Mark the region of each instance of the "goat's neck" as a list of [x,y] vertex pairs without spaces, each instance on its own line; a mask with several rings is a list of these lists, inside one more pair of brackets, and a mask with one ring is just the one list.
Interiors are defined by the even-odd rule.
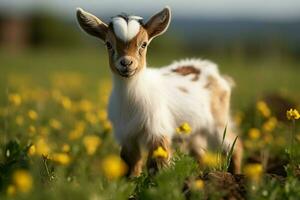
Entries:
[[123,78],[116,74],[113,75],[113,86],[114,92],[118,93],[118,96],[122,98],[136,98],[136,94],[137,96],[140,93],[147,93],[148,79],[146,73],[146,69],[144,68],[137,74],[130,78]]

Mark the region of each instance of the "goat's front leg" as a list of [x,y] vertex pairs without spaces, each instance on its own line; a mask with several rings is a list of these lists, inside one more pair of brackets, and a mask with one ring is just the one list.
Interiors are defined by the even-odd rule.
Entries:
[[142,170],[142,159],[140,147],[136,141],[131,141],[126,144],[123,144],[121,150],[121,158],[124,160],[128,167],[127,177],[134,177],[139,176]]
[[160,169],[169,165],[171,154],[170,140],[164,137],[160,137],[162,138],[155,138],[151,141],[150,141],[148,145],[149,151],[148,155],[147,164],[148,173],[150,174],[154,174]]

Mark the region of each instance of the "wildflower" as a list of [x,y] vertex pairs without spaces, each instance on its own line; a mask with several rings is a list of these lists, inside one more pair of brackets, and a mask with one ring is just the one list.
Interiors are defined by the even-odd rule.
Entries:
[[263,168],[261,164],[247,164],[244,168],[244,172],[247,177],[251,180],[257,182],[259,181],[261,176],[263,172]]
[[16,194],[16,189],[15,185],[12,185],[12,184],[8,186],[6,190],[6,194],[9,196],[12,196]]
[[36,149],[35,145],[31,145],[28,150],[28,154],[31,156],[35,155],[36,151]]
[[36,120],[38,116],[37,112],[33,110],[29,110],[28,113],[28,117],[32,120]]
[[60,130],[62,127],[61,122],[55,119],[51,119],[49,122],[49,124],[52,128],[56,130]]
[[35,126],[31,125],[30,125],[28,129],[30,136],[34,135],[36,133],[36,129]]
[[97,116],[95,114],[88,112],[90,113],[86,113],[85,115],[85,119],[91,124],[96,124],[97,122]]
[[258,101],[256,104],[256,107],[258,111],[262,114],[262,116],[266,117],[264,118],[270,117],[271,113],[271,111],[266,103],[267,102],[262,101]]
[[101,166],[105,176],[109,179],[115,179],[120,177],[126,174],[128,168],[126,164],[119,156],[114,155],[110,155],[106,157],[105,157],[103,161]]
[[52,160],[62,165],[68,165],[70,163],[71,159],[69,155],[65,153],[54,153],[51,157]]
[[96,151],[98,147],[101,143],[101,142],[100,138],[95,135],[88,135],[90,136],[85,136],[83,139],[83,143],[87,152],[88,155],[93,155]]
[[200,179],[198,179],[194,181],[192,187],[193,189],[198,190],[202,190],[204,187],[204,181]]
[[70,98],[63,96],[61,99],[61,103],[64,109],[68,110],[71,109],[72,105],[72,100],[71,102]]
[[17,189],[22,192],[25,193],[29,192],[31,190],[33,182],[32,178],[28,171],[24,170],[18,170],[14,172],[13,177],[13,181]]
[[207,166],[211,168],[215,168],[218,167],[219,163],[220,165],[220,160],[219,156],[220,157],[217,153],[207,152],[201,157],[201,159],[202,163]]
[[190,134],[192,130],[190,126],[187,122],[184,122],[182,125],[177,128],[176,127],[176,132],[180,134],[181,133]]
[[110,121],[106,120],[102,123],[102,124],[104,131],[109,132],[112,130],[112,126]]
[[93,109],[93,105],[90,101],[86,100],[81,100],[79,103],[79,107],[81,111],[86,112],[88,112],[92,110]]
[[97,115],[100,122],[105,122],[103,121],[107,120],[107,112],[105,110],[101,110],[99,111],[98,111]]
[[264,131],[268,132],[272,132],[276,127],[277,123],[277,119],[275,117],[271,117],[269,120],[264,123],[262,127]]
[[24,120],[23,116],[19,115],[18,115],[15,120],[17,125],[22,126],[24,124]]
[[22,99],[20,95],[18,94],[10,94],[8,98],[9,98],[9,102],[14,105],[17,106],[18,106],[22,103]]
[[66,143],[62,145],[62,150],[65,154],[66,153],[70,152],[70,148],[71,149],[69,144],[66,144]]
[[45,140],[44,138],[39,138],[36,143],[36,153],[39,155],[48,155],[50,152],[50,148],[48,144]]
[[293,109],[292,108],[286,112],[287,119],[290,120],[295,120],[300,119],[300,115],[298,111],[299,110]]
[[84,132],[86,127],[86,123],[84,121],[80,121],[76,123],[75,126],[74,130],[71,131],[68,136],[70,140],[75,140],[79,138],[83,135]]
[[165,150],[160,146],[155,150],[153,152],[153,158],[167,158],[168,156],[168,152]]
[[256,128],[252,128],[248,131],[248,135],[250,139],[255,140],[259,138],[261,134],[260,130]]

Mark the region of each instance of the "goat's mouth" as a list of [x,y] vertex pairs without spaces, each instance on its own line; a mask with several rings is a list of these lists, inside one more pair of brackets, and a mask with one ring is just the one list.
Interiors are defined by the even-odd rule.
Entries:
[[123,77],[128,78],[132,76],[136,73],[136,69],[132,70],[118,70],[119,75]]

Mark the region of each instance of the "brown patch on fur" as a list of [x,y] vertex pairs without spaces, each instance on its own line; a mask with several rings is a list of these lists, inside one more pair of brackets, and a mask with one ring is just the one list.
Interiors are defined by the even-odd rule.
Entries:
[[188,93],[188,90],[185,88],[181,86],[177,87],[177,88],[184,93]]
[[200,73],[201,73],[200,69],[198,69],[193,66],[182,66],[178,67],[176,69],[172,69],[172,72],[174,72],[179,74],[183,76],[187,76],[188,75],[193,74],[195,75],[193,79],[191,80],[193,81],[197,81],[199,78]]
[[221,127],[225,127],[229,119],[228,116],[229,116],[230,98],[230,91],[227,90],[222,87],[219,82],[215,77],[211,76],[209,76],[207,80],[209,80],[208,81],[205,87],[206,88],[211,91],[211,110],[217,126]]
[[141,151],[139,145],[135,142],[131,142],[133,143],[127,144],[122,146],[121,153],[121,157],[127,165],[128,167],[127,177],[134,177],[139,176],[142,170],[142,158]]
[[[160,169],[169,165],[169,163],[171,155],[171,148],[169,139],[168,139],[164,137],[160,138],[154,138],[148,145],[149,150],[147,162],[147,168],[150,174],[154,174]],[[168,156],[167,158],[163,158],[157,157],[159,158],[153,158],[153,152],[160,147],[161,147],[167,152]]]

